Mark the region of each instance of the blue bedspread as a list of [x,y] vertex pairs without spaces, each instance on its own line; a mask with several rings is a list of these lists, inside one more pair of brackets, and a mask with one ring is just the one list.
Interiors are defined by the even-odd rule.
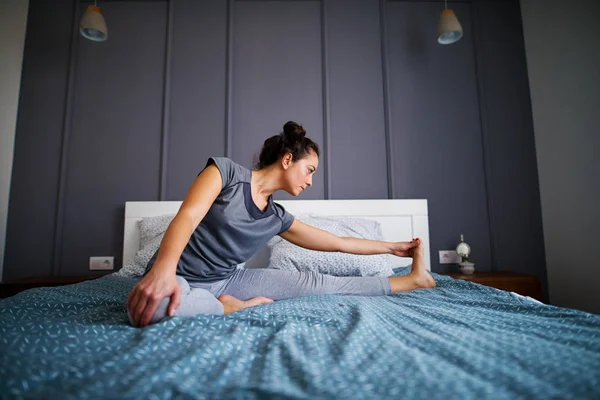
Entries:
[[134,280],[112,276],[63,287],[33,289],[0,301],[0,398],[138,398],[151,399],[184,398],[332,398],[349,399],[400,398],[449,399],[482,398],[600,398],[600,316],[569,309],[537,304],[491,288],[434,274],[438,288],[378,297],[321,295],[287,300],[245,310],[226,316],[177,317],[143,330],[128,326],[124,303]]

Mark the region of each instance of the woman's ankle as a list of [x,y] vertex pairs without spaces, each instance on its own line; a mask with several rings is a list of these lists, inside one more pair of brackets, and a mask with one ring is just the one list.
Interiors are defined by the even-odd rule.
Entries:
[[413,277],[414,283],[417,288],[432,288],[436,287],[436,282],[430,273],[426,270],[420,270],[416,271],[414,270],[408,275]]

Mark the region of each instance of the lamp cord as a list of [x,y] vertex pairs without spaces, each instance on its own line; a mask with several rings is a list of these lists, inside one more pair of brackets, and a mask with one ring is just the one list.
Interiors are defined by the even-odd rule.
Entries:
[[445,0],[445,9],[447,9],[447,0]]

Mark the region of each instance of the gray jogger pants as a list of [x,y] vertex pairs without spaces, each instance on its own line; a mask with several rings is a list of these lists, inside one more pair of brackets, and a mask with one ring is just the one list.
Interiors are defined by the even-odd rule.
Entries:
[[[387,277],[339,277],[313,272],[296,272],[273,269],[238,269],[228,278],[217,282],[207,283],[190,283],[181,276],[176,277],[182,288],[180,305],[175,312],[174,316],[194,316],[198,314],[224,314],[223,305],[216,299],[223,294],[228,294],[241,300],[247,300],[258,296],[262,296],[275,300],[281,300],[295,297],[322,294],[371,295],[384,295],[391,294],[390,284]],[[170,297],[165,297],[159,305],[150,323],[156,323],[166,318]]]

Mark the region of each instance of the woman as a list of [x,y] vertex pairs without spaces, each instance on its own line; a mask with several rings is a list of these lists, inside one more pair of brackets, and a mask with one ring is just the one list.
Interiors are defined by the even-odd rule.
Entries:
[[[364,295],[382,295],[421,288],[435,288],[435,281],[425,268],[423,248],[419,239],[408,242],[386,242],[337,236],[300,222],[272,200],[272,193],[280,189],[296,196],[312,184],[312,178],[318,167],[319,147],[306,134],[301,125],[291,121],[284,125],[283,132],[267,139],[260,154],[258,169],[251,171],[225,158],[210,158],[192,185],[177,214],[167,229],[159,249],[149,262],[144,276],[133,289],[126,300],[131,325],[143,327],[172,315],[193,316],[201,313],[214,314],[227,314],[249,307],[298,296],[330,293]],[[236,269],[236,265],[245,261],[277,234],[294,244],[309,249],[321,251],[336,251],[362,255],[390,253],[397,256],[413,258],[412,272],[408,276],[394,277],[337,277],[311,272],[292,272],[270,269]]]

